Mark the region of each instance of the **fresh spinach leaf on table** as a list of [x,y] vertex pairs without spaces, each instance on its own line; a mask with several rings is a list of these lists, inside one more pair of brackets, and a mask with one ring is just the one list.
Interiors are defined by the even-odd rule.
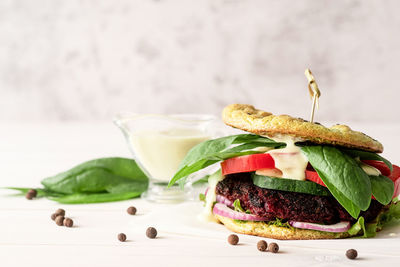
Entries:
[[[39,197],[43,196],[62,203],[69,203],[73,204],[82,203],[91,203],[115,201],[127,199],[139,196],[142,193],[147,190],[149,181],[147,176],[142,171],[134,160],[125,158],[114,157],[112,158],[101,158],[85,162],[71,169],[51,177],[45,178],[41,183],[45,187],[36,189]],[[10,188],[24,193],[30,188]]]

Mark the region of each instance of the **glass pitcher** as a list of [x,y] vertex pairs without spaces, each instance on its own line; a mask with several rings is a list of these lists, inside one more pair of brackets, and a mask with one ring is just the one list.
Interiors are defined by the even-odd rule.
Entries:
[[180,163],[191,148],[199,143],[211,138],[210,129],[210,123],[216,118],[211,115],[194,115],[190,114],[170,115],[144,114],[121,113],[114,117],[114,122],[122,131],[126,139],[129,148],[138,164],[150,179],[149,188],[141,197],[151,201],[165,203],[180,202],[192,198],[192,187],[190,182],[186,184],[183,189],[178,185],[167,188],[168,183],[179,168]]

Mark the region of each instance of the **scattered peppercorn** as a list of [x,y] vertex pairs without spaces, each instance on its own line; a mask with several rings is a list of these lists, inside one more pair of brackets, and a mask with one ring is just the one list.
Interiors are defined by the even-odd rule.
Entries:
[[133,206],[132,206],[127,209],[127,213],[131,215],[135,215],[137,211],[137,209]]
[[55,214],[63,216],[65,216],[65,210],[60,208],[61,209],[57,209],[55,213]]
[[355,259],[358,255],[358,254],[357,250],[353,249],[350,249],[346,251],[346,257],[350,259]]
[[64,216],[60,215],[58,215],[55,219],[55,223],[59,226],[63,226]]
[[64,218],[63,223],[64,226],[68,227],[72,227],[73,225],[73,220],[69,218]]
[[154,239],[157,235],[157,230],[153,227],[148,227],[146,231],[146,236],[151,239]]
[[257,245],[257,249],[260,251],[264,251],[266,250],[268,246],[266,241],[262,240],[258,241]]
[[51,218],[54,222],[55,219],[58,215],[56,213],[52,213],[54,214],[51,214]]
[[29,189],[27,193],[31,194],[34,198],[35,197],[37,196],[37,190],[33,189]]
[[239,237],[237,235],[233,234],[232,234],[228,236],[228,243],[232,245],[237,245],[239,241]]
[[272,252],[273,253],[277,253],[279,251],[279,247],[278,244],[274,243],[270,243],[268,246],[268,251]]
[[33,193],[29,191],[28,191],[25,196],[27,198],[25,199],[31,200],[35,197],[34,193]]
[[126,240],[126,235],[123,233],[119,233],[118,236],[118,240],[122,242],[125,242]]

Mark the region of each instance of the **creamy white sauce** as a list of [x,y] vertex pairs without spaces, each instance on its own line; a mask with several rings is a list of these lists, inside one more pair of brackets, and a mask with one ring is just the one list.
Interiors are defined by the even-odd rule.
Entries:
[[208,182],[209,186],[206,197],[206,203],[202,213],[200,214],[199,214],[198,218],[203,221],[210,222],[218,222],[213,215],[212,211],[213,205],[213,204],[216,200],[216,194],[215,189],[216,191],[216,185],[217,185],[219,181],[223,180],[224,176],[222,176],[221,171],[222,170],[220,170],[208,177]]
[[153,178],[158,181],[168,182],[174,175],[178,169],[180,163],[191,148],[199,143],[211,138],[201,131],[193,129],[172,129],[158,132],[149,130],[136,132],[130,136],[130,142],[136,156],[141,164],[151,176]]
[[[295,145],[296,139],[291,136],[281,135],[279,136],[267,137],[277,142],[286,143],[286,147],[281,149],[274,149],[267,152],[271,155],[275,162],[275,168],[279,169],[283,173],[279,176],[273,176],[282,178],[300,180],[305,180],[305,171],[308,163],[308,159],[306,157],[301,151],[299,147]],[[265,175],[263,170],[255,172],[261,175]]]
[[367,175],[376,176],[382,175],[381,174],[381,172],[379,170],[372,166],[366,164],[360,161],[359,163],[361,168],[362,168]]

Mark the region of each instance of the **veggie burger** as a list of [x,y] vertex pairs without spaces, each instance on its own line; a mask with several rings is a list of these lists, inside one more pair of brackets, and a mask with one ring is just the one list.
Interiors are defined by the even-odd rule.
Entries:
[[400,187],[400,168],[378,154],[384,150],[382,144],[361,132],[354,131],[344,125],[336,125],[330,128],[286,115],[276,115],[256,109],[252,105],[232,104],[223,109],[223,121],[228,125],[249,132],[206,141],[197,145],[188,152],[178,171],[172,179],[170,185],[176,182],[185,183],[187,176],[216,163],[220,163],[221,168],[208,177],[209,186],[205,194],[201,197],[205,202],[202,218],[220,222],[234,232],[279,239],[320,239],[343,238],[362,235],[366,237],[374,236],[389,221],[400,219],[400,205],[397,204]]

